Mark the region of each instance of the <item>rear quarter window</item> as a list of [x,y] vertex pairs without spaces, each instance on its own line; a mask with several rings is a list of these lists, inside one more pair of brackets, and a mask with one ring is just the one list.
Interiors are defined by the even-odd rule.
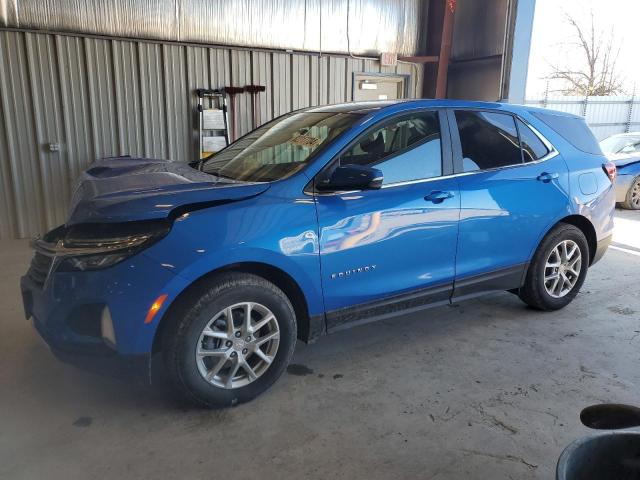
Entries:
[[559,134],[576,148],[587,153],[599,155],[603,154],[598,142],[586,123],[582,118],[555,114],[543,112],[531,112],[535,116],[546,124]]
[[526,162],[536,161],[542,158],[548,154],[549,150],[537,135],[518,118],[517,122],[520,135],[522,150],[525,163]]

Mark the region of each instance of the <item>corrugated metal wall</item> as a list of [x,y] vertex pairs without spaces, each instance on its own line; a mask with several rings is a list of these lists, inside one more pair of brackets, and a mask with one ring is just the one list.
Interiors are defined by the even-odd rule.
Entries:
[[447,94],[448,98],[471,98],[491,101],[495,101],[503,97],[502,85],[503,81],[503,63],[509,12],[516,0],[458,0],[456,9]]
[[506,18],[509,5],[514,0],[485,0],[481,1],[473,0],[458,0],[454,22],[454,35],[452,44],[451,61],[457,61],[503,55],[505,47],[505,30],[507,25]]
[[[410,97],[421,91],[421,79],[413,80],[417,70],[406,64],[382,68],[377,61],[341,57],[207,47],[0,30],[0,184],[2,188],[0,210],[0,238],[31,237],[63,222],[74,179],[95,158],[123,154],[165,158],[181,161],[197,158],[196,104],[195,89],[254,84],[265,84],[268,90],[260,96],[262,122],[297,108],[352,100],[352,72],[374,72],[411,74]],[[239,134],[245,134],[251,127],[251,103],[249,94],[239,97]],[[60,150],[53,152],[48,149],[51,143],[60,143]]]
[[376,54],[386,51],[407,55],[418,54],[422,9],[429,3],[424,0],[108,0],[0,0],[0,27],[7,27],[47,31],[148,39],[162,41],[250,47],[255,46],[274,49],[335,52],[339,53]]

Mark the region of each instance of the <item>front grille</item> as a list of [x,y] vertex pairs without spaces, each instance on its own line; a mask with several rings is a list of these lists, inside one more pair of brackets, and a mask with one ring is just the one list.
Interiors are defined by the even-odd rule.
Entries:
[[43,287],[52,264],[53,257],[45,255],[41,253],[36,251],[31,263],[28,273],[28,275],[38,286]]

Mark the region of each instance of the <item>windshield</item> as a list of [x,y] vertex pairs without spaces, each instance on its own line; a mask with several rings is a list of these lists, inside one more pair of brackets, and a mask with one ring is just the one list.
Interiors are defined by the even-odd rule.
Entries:
[[640,136],[612,136],[600,142],[601,148],[605,154],[629,154],[640,153]]
[[361,118],[363,114],[351,113],[319,112],[298,112],[284,116],[262,126],[240,139],[206,161],[202,167],[204,172],[240,181],[267,182],[286,178],[303,168],[316,153]]

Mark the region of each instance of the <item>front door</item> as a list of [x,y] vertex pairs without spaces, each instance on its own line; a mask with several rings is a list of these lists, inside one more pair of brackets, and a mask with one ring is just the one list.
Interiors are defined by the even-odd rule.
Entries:
[[455,297],[469,296],[488,290],[504,290],[519,287],[531,256],[542,236],[557,220],[567,214],[568,196],[568,170],[561,156],[520,119],[508,113],[492,111],[458,110],[450,113],[457,171],[464,174],[459,175],[461,205],[460,226],[456,267]]
[[456,178],[443,176],[452,172],[450,141],[444,112],[430,110],[396,116],[373,126],[348,147],[336,161],[343,165],[351,164],[368,165],[380,169],[384,176],[383,187],[379,190],[316,194],[320,239],[322,279],[328,331],[338,329],[343,325],[368,321],[401,310],[417,309],[434,302],[449,301],[453,283],[459,209],[459,196]]

